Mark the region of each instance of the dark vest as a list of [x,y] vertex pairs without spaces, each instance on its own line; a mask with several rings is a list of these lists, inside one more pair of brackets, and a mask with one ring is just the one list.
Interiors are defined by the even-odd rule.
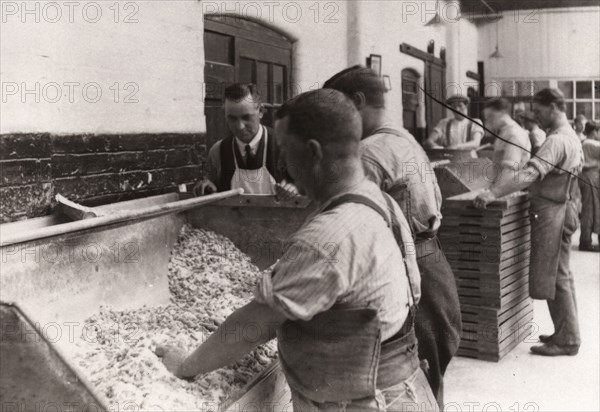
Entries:
[[[217,186],[219,192],[231,189],[231,180],[235,171],[235,167],[234,154],[236,157],[239,166],[252,170],[261,169],[263,161],[265,139],[264,134],[257,149],[254,164],[246,166],[244,160],[243,156],[239,151],[238,145],[233,142],[234,137],[230,136],[226,138],[221,142],[220,149],[221,171],[220,177]],[[260,125],[266,128],[268,134],[267,145],[267,153],[266,166],[271,175],[279,182],[283,179],[283,172],[282,168],[279,164],[279,151],[273,129]]]

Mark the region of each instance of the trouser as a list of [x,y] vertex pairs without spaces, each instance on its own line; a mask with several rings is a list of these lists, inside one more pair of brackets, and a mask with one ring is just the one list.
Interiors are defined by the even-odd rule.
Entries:
[[547,300],[549,310],[555,329],[552,342],[558,346],[572,345],[580,346],[581,342],[573,274],[570,270],[569,266],[572,230],[566,225],[562,235],[558,269],[557,272],[555,297],[553,300]]
[[580,246],[588,246],[592,244],[592,233],[598,233],[600,228],[600,193],[597,187],[600,180],[600,173],[596,170],[585,170],[580,176],[579,184],[581,195],[581,223]]
[[391,342],[382,344],[377,377],[377,389],[374,397],[349,400],[345,402],[332,402],[318,403],[311,400],[296,391],[292,390],[293,412],[341,411],[366,412],[371,411],[376,412],[417,411],[421,412],[439,410],[435,399],[420,364],[415,333],[412,331],[406,335]]
[[419,358],[427,361],[428,365],[427,377],[433,392],[442,410],[443,408],[443,376],[452,358],[456,354],[460,342],[461,326],[461,315],[458,294],[455,279],[450,266],[443,252],[438,237],[423,241],[417,240],[417,261],[421,276],[421,296],[415,322],[415,329],[419,345]]

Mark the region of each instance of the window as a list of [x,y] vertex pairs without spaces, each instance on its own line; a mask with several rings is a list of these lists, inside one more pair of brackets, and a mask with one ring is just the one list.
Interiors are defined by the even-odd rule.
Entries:
[[522,98],[531,97],[540,90],[550,87],[558,88],[565,95],[566,103],[566,111],[568,119],[573,120],[577,114],[583,114],[589,119],[600,121],[600,80],[505,80],[501,80],[502,96],[516,98]]

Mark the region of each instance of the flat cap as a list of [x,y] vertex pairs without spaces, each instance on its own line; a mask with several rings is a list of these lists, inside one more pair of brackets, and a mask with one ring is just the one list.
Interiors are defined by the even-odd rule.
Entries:
[[558,104],[565,102],[565,98],[563,94],[560,90],[552,88],[547,88],[542,90],[535,94],[533,98],[534,102],[540,103],[541,104],[547,106],[553,103]]
[[462,95],[454,95],[447,98],[446,103],[446,104],[450,105],[454,103],[461,102],[465,103],[467,106],[470,102],[470,98],[466,96]]

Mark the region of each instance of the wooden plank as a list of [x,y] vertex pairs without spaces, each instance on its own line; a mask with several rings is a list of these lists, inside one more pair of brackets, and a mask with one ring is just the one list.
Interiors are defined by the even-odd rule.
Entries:
[[451,257],[447,257],[449,263],[452,269],[457,271],[470,270],[474,270],[488,274],[499,274],[501,277],[504,271],[516,269],[515,265],[521,265],[525,266],[529,265],[530,254],[530,250],[525,251],[520,253],[503,261],[499,262],[466,261],[453,259]]
[[[504,210],[516,204],[523,203],[528,197],[527,193],[523,192],[517,192],[496,200],[487,205],[487,210],[497,210],[499,209]],[[455,196],[444,200],[445,204],[452,204],[453,206],[462,205],[467,208],[477,210],[473,205],[474,200],[483,190],[478,190]]]
[[465,305],[486,307],[498,309],[514,301],[529,297],[529,283],[527,282],[503,295],[497,296],[499,295],[492,296],[488,295],[470,296],[464,294],[459,291],[459,299],[461,307]]
[[480,216],[463,216],[454,214],[450,215],[446,214],[442,220],[444,227],[448,227],[449,229],[462,226],[477,226],[487,228],[492,228],[499,229],[503,226],[525,218],[529,219],[529,208],[522,208],[524,209],[514,211],[513,213],[497,218],[484,215]]
[[447,259],[455,261],[476,262],[492,262],[494,263],[503,262],[515,257],[531,249],[531,244],[529,242],[518,244],[514,247],[500,251],[501,248],[497,247],[488,248],[481,250],[480,248],[474,249],[450,250],[444,252]]
[[505,242],[524,236],[531,233],[531,226],[529,225],[517,231],[513,231],[508,233],[503,233],[498,237],[490,237],[485,234],[477,233],[463,233],[457,234],[451,231],[447,231],[443,226],[438,235],[444,247],[450,247],[454,244],[466,244],[497,245],[501,245]]

